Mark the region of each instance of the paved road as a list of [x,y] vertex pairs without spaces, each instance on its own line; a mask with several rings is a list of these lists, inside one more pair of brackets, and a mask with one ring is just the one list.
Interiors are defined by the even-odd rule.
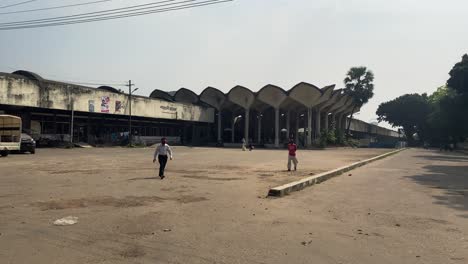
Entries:
[[[114,182],[87,186],[89,189],[102,190],[111,186],[114,190],[112,195],[97,199],[92,192],[81,194],[86,198],[38,202],[36,207],[14,203],[13,209],[1,203],[0,212],[0,258],[5,263],[269,263],[454,263],[468,263],[468,155],[414,149],[406,151],[355,170],[347,174],[280,199],[259,197],[255,186],[243,186],[243,193],[230,184],[234,181],[204,181],[203,186],[211,185],[211,189],[202,189],[193,181],[195,188],[176,186],[176,180],[162,182],[154,180],[132,182],[119,180],[121,185],[133,186],[133,196],[118,200],[119,193],[127,189]],[[78,215],[81,221],[77,225],[66,227],[50,226],[50,219],[67,215]],[[160,192],[180,193],[182,200],[147,195],[149,187]],[[40,197],[45,192],[29,186],[22,191]],[[234,169],[221,177],[249,177]],[[60,190],[65,197],[69,187],[65,184]],[[88,184],[89,177],[81,183]],[[48,190],[53,193],[59,190]]]

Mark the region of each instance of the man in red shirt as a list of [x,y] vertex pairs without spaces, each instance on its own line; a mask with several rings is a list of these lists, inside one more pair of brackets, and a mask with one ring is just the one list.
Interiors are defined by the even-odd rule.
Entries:
[[288,163],[287,168],[288,166],[288,171],[291,171],[291,163],[292,161],[294,165],[294,169],[296,172],[297,168],[297,165],[298,161],[296,157],[296,154],[297,146],[291,138],[288,145],[289,156],[288,154]]

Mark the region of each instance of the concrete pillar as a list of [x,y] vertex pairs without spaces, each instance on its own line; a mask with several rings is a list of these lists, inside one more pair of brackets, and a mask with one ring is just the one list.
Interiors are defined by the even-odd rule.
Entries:
[[27,131],[27,133],[30,133],[31,125],[31,115],[28,111],[27,113],[22,113],[20,114],[22,121],[22,129]]
[[94,144],[94,139],[92,137],[92,133],[91,128],[92,130],[91,124],[91,120],[89,115],[87,118],[87,139],[86,143],[90,144]]
[[233,113],[232,117],[232,121],[231,136],[231,142],[234,143],[235,141],[235,126],[236,116],[235,118]]
[[257,134],[258,132],[257,137],[257,143],[260,144],[262,140],[261,141],[261,137],[262,133],[261,135],[262,121],[262,113],[259,113],[258,120],[258,129]]
[[250,111],[249,109],[245,109],[245,120],[244,133],[244,137],[247,143],[248,141],[249,143],[249,115]]
[[347,119],[347,114],[343,114],[342,117],[342,122],[341,120],[342,124],[342,128],[344,132],[346,131],[347,127],[347,122],[348,124]]
[[342,117],[343,115],[341,114],[339,115],[338,115],[336,123],[337,130],[343,131],[341,130],[343,130],[342,123]]
[[[54,131],[53,133],[54,135],[57,134],[57,115],[55,114],[53,114],[53,123]],[[68,131],[68,134],[71,135],[71,131],[72,127],[70,122],[70,131]],[[66,132],[64,131],[62,132],[66,134]]]
[[312,145],[312,112],[312,108],[308,108],[307,111],[307,135],[306,146],[309,147]]
[[318,141],[320,137],[321,133],[321,113],[320,109],[316,109],[315,122],[315,139]]
[[300,115],[299,112],[296,116],[295,130],[294,135],[295,133],[295,139],[296,145],[299,145],[299,132],[298,134],[299,126],[300,119]]
[[274,132],[275,136],[275,147],[279,148],[279,108],[275,108],[275,134]]
[[329,129],[329,125],[328,120],[329,116],[328,118],[328,114],[326,111],[324,114],[324,130],[328,131]]
[[331,113],[330,118],[332,129],[336,129],[335,130],[337,129],[336,122],[336,115],[333,113]]
[[218,122],[217,127],[218,125],[217,129],[218,133],[217,131],[217,141],[220,142],[222,141],[222,117],[221,112],[222,111],[218,110]]
[[290,113],[289,109],[286,113],[286,122],[287,138],[288,143],[290,138],[291,138],[290,123]]

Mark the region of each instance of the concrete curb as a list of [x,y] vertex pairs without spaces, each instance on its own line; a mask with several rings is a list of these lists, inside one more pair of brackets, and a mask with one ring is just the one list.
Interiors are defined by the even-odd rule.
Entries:
[[386,153],[372,158],[361,161],[329,171],[312,176],[280,186],[272,188],[269,191],[268,196],[282,197],[292,192],[301,190],[309,186],[323,182],[331,178],[351,170],[362,166],[374,161],[379,160],[407,149],[408,148],[404,148]]

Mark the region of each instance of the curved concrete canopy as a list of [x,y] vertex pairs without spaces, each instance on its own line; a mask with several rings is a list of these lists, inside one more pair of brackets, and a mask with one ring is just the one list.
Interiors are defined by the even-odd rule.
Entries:
[[345,104],[338,108],[333,111],[337,114],[343,114],[348,111],[350,111],[352,110],[353,102],[349,97],[348,99],[345,103]]
[[321,104],[329,100],[330,100],[331,97],[333,93],[333,89],[335,88],[335,85],[331,85],[324,87],[320,90],[322,90],[322,96],[320,97],[318,102],[317,105]]
[[19,71],[15,71],[11,74],[19,75],[23,76],[29,79],[39,81],[43,81],[44,79],[39,75],[35,73],[23,70],[17,70]]
[[112,87],[108,86],[99,86],[97,89],[105,90],[113,93],[120,93],[120,91]]
[[335,112],[346,104],[349,98],[349,97],[345,95],[341,95],[341,97],[332,105],[331,106],[329,110],[328,108],[328,112]]
[[[353,110],[353,104],[348,105],[345,109],[343,109],[340,113],[340,114],[344,114],[346,116],[350,115]],[[354,113],[356,113],[360,111],[360,109],[358,106],[355,110],[354,108]]]
[[226,100],[226,95],[219,90],[215,88],[211,87],[207,87],[207,88],[203,90],[199,97],[201,101],[209,105],[210,105],[218,110],[220,110]]
[[321,103],[318,107],[324,110],[324,111],[328,111],[332,106],[334,104],[340,99],[343,94],[343,89],[339,89],[334,91],[333,92],[329,100],[326,101]]
[[306,107],[301,103],[288,96],[282,103],[280,107],[282,109],[288,110],[291,111],[301,111],[306,110]]
[[281,104],[285,101],[288,96],[286,92],[284,90],[277,86],[269,84],[262,88],[257,94],[257,99],[275,108],[279,108]]
[[248,89],[244,87],[240,86],[236,86],[229,91],[228,95],[228,99],[232,102],[244,108],[244,109],[248,109],[251,107],[255,100],[255,95]]
[[173,96],[175,101],[179,102],[190,103],[194,104],[198,102],[199,98],[198,97],[194,92],[190,90],[185,88],[181,88]]
[[321,95],[322,97],[322,92],[320,89],[313,85],[308,83],[302,82],[295,86],[288,92],[289,96],[302,104],[307,107],[310,108],[314,107],[319,102]]
[[152,98],[159,99],[167,101],[174,101],[173,97],[167,92],[157,89],[155,89],[150,95],[149,97]]
[[271,105],[267,104],[260,100],[255,100],[251,107],[251,109],[253,109],[261,113],[268,109],[272,107]]
[[221,108],[223,110],[227,110],[233,112],[233,113],[242,112],[244,111],[244,108],[226,99]]

